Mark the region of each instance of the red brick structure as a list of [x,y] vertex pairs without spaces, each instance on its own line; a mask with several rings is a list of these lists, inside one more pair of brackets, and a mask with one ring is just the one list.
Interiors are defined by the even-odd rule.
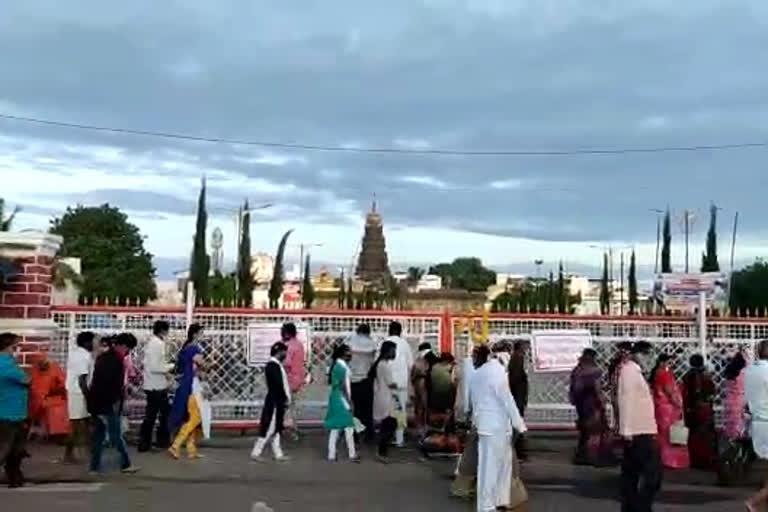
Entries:
[[0,332],[14,332],[23,338],[17,353],[18,361],[25,366],[33,364],[49,349],[52,338],[56,333],[57,327],[51,318],[51,309],[52,277],[54,258],[62,241],[61,237],[40,232],[24,232],[20,233],[4,232],[0,234],[0,258],[10,262],[15,266],[16,272],[12,275],[6,276],[0,288]]

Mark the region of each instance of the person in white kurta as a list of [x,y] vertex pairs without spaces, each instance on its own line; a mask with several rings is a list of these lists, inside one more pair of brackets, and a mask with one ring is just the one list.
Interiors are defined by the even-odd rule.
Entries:
[[[763,340],[758,345],[756,359],[746,370],[744,380],[744,389],[746,398],[751,416],[751,435],[753,447],[757,456],[764,460],[768,460],[768,340]],[[745,503],[747,510],[752,511],[760,510],[768,501],[768,480],[762,488]]]
[[[409,395],[410,373],[414,360],[412,350],[408,342],[401,337],[402,333],[402,325],[397,322],[391,322],[389,329],[389,335],[385,341],[392,341],[396,346],[396,358],[388,363],[390,367],[393,379],[397,387],[397,398],[406,412]],[[395,434],[395,443],[399,446],[404,445],[404,435],[406,424],[406,417],[398,417],[398,427]]]
[[473,422],[479,438],[478,449],[477,504],[478,512],[493,511],[510,503],[513,462],[512,434],[514,430],[523,434],[527,429],[511,394],[504,369],[498,361],[489,358],[489,349],[481,345],[476,352],[476,371],[471,378],[469,396]]

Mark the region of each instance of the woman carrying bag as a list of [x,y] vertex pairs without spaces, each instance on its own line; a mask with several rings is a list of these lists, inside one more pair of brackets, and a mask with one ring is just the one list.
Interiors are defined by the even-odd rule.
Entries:
[[651,375],[650,382],[652,388],[662,463],[665,468],[672,469],[683,469],[688,468],[690,463],[687,445],[687,432],[683,420],[683,401],[681,392],[669,365],[672,358],[667,354],[660,354]]

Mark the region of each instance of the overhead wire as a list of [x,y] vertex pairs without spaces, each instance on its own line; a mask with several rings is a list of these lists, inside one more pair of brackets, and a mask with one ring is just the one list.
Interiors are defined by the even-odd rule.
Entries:
[[209,143],[311,151],[350,153],[396,154],[457,156],[480,157],[549,157],[599,155],[644,154],[651,153],[696,152],[735,150],[768,147],[768,141],[739,142],[729,143],[635,147],[606,147],[538,150],[518,149],[491,149],[485,150],[437,148],[373,147],[365,147],[342,145],[315,144],[300,142],[285,142],[264,140],[203,136],[180,133],[87,124],[0,113],[0,119],[24,123],[88,131],[170,139]]

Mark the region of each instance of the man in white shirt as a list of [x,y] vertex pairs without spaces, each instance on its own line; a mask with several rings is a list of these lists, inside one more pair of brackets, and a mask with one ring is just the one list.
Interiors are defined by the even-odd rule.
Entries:
[[372,440],[374,436],[373,407],[373,382],[368,376],[376,355],[376,343],[371,337],[371,332],[369,324],[360,324],[357,328],[356,332],[347,343],[352,353],[352,358],[348,365],[351,372],[351,396],[355,415],[366,428],[365,435],[366,439]]
[[624,440],[625,446],[621,469],[621,482],[622,512],[651,512],[656,493],[660,490],[662,479],[662,466],[657,436],[658,432],[654,404],[650,389],[644,373],[651,365],[651,345],[647,342],[641,341],[632,345],[631,358],[620,367],[618,382],[619,432]]
[[474,351],[476,371],[471,377],[469,393],[469,400],[473,424],[478,436],[477,508],[478,512],[490,512],[509,505],[511,501],[513,463],[512,432],[524,433],[527,429],[510,391],[504,368],[496,361],[490,358],[490,351],[487,345],[481,345]]
[[[410,373],[413,362],[413,355],[412,350],[408,342],[402,338],[402,325],[398,322],[392,321],[389,326],[389,335],[385,341],[393,341],[396,345],[396,356],[394,360],[389,363],[394,382],[397,386],[396,394],[404,411],[407,411],[407,407],[409,395]],[[398,427],[395,434],[395,440],[396,446],[404,446],[405,418],[398,418]]]
[[143,365],[143,386],[147,399],[146,403],[145,416],[140,429],[139,452],[148,452],[152,446],[152,436],[156,420],[159,419],[155,446],[160,449],[166,449],[170,444],[170,437],[168,419],[170,407],[168,395],[169,381],[169,373],[175,365],[167,362],[166,353],[166,340],[169,334],[170,326],[168,322],[163,320],[159,320],[154,323],[153,334],[145,346]]
[[70,435],[65,446],[64,463],[77,463],[75,452],[77,447],[86,447],[88,440],[88,421],[91,415],[88,413],[86,397],[88,388],[88,381],[93,365],[92,353],[95,337],[94,332],[86,331],[77,335],[76,344],[68,354],[67,365],[66,384],[68,411],[71,429]]
[[[756,360],[745,370],[744,385],[745,395],[751,416],[751,435],[754,452],[762,459],[768,459],[768,340],[762,340],[758,345],[756,353]],[[752,511],[760,510],[768,501],[768,480],[760,490],[745,503],[747,510]]]

